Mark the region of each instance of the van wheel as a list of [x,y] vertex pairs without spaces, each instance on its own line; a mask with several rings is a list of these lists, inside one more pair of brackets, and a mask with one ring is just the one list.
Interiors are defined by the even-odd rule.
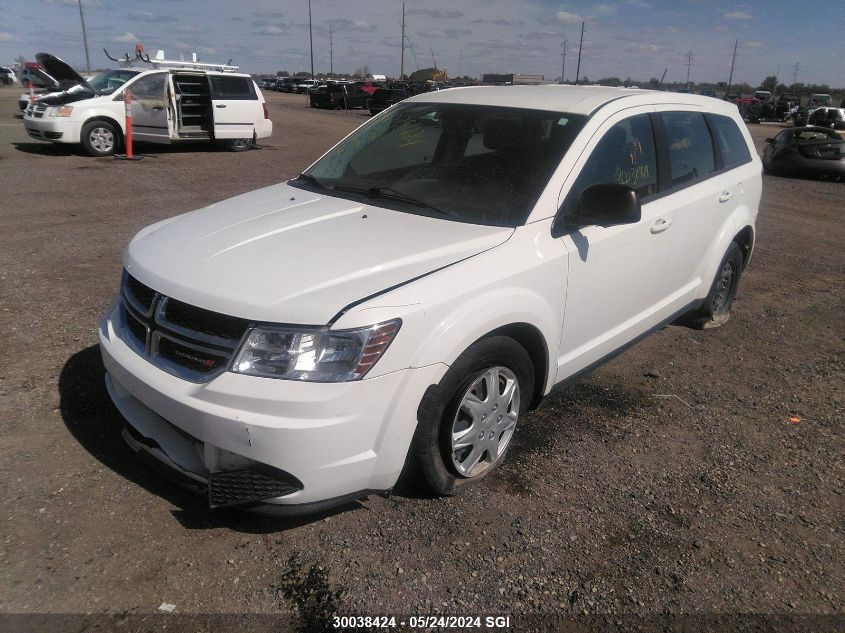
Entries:
[[719,327],[727,323],[731,315],[731,309],[741,275],[743,263],[743,253],[737,242],[732,242],[722,261],[703,305],[696,310],[681,318],[680,324],[696,329],[709,329]]
[[81,132],[81,140],[84,148],[89,155],[96,157],[110,156],[114,154],[119,143],[120,138],[115,126],[111,123],[106,121],[93,121],[84,125]]
[[227,143],[227,146],[230,151],[239,152],[245,151],[251,149],[254,144],[254,139],[250,138],[244,138],[242,139],[233,139]]
[[411,462],[407,473],[414,483],[429,493],[448,496],[455,495],[468,485],[485,477],[504,458],[520,415],[526,411],[533,394],[535,376],[531,360],[524,348],[510,337],[494,336],[475,343],[458,358],[438,385],[428,389],[418,411],[418,424],[409,455]]

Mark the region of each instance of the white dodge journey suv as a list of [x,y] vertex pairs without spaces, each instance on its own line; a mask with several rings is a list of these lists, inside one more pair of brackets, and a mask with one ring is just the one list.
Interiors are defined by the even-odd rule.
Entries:
[[401,475],[436,494],[448,495],[483,477],[503,459],[521,417],[557,384],[590,369],[662,325],[679,320],[700,328],[726,322],[739,278],[750,257],[761,190],[761,164],[735,105],[693,95],[595,87],[469,87],[421,95],[394,105],[350,134],[297,178],[160,222],[141,231],[126,248],[121,292],[99,326],[108,392],[126,421],[124,440],[145,460],[207,496],[209,506],[255,506],[286,514],[311,512],[394,487]]

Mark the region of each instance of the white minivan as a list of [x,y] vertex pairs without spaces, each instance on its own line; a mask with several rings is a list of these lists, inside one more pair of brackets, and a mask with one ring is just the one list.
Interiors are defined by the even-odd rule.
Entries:
[[122,146],[126,131],[125,93],[131,91],[132,136],[137,141],[169,144],[185,141],[217,141],[236,151],[248,150],[258,139],[272,136],[272,124],[263,94],[249,75],[201,68],[123,68],[106,71],[87,81],[65,62],[50,54],[39,53],[35,59],[67,89],[37,99],[27,106],[24,113],[24,126],[31,137],[56,143],[81,144],[91,156],[109,156]]
[[284,515],[311,512],[394,487],[400,475],[436,494],[451,495],[484,476],[503,459],[520,419],[558,384],[589,370],[653,330],[677,321],[703,329],[726,323],[740,276],[751,255],[761,187],[761,162],[734,105],[696,95],[584,86],[466,87],[420,95],[392,106],[347,136],[295,179],[159,222],[139,232],[125,251],[121,290],[99,326],[108,392],[127,423],[122,436],[137,455],[208,497],[209,506],[262,507]]

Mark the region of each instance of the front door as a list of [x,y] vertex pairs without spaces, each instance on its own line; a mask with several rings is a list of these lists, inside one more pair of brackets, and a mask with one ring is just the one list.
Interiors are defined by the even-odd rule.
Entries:
[[170,143],[171,137],[171,110],[168,97],[168,72],[158,72],[145,75],[141,77],[126,88],[132,95],[132,128],[133,138],[140,141],[163,143]]
[[567,282],[565,314],[559,351],[557,381],[567,378],[602,360],[665,318],[661,309],[663,280],[669,249],[668,222],[653,199],[658,189],[656,152],[651,120],[646,109],[638,113],[618,114],[607,121],[592,139],[572,174],[578,173],[563,202],[560,212],[569,213],[578,203],[578,196],[586,187],[601,183],[626,184],[636,191],[641,202],[642,216],[638,223],[609,227],[587,226],[561,236],[569,254],[569,270]]
[[252,139],[254,135],[255,121],[259,118],[263,118],[263,113],[251,78],[221,73],[209,75],[211,86],[214,122],[214,135],[216,139]]

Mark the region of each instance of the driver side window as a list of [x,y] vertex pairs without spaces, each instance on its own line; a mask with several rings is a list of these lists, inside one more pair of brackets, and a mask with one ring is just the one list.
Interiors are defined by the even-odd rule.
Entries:
[[166,78],[166,73],[157,73],[141,77],[127,88],[131,92],[133,99],[156,100],[162,100],[164,97]]
[[621,184],[632,188],[641,200],[657,192],[657,161],[651,120],[648,114],[640,114],[621,121],[608,130],[593,150],[568,194],[563,206],[564,213],[576,212],[579,197],[586,188],[598,184]]

